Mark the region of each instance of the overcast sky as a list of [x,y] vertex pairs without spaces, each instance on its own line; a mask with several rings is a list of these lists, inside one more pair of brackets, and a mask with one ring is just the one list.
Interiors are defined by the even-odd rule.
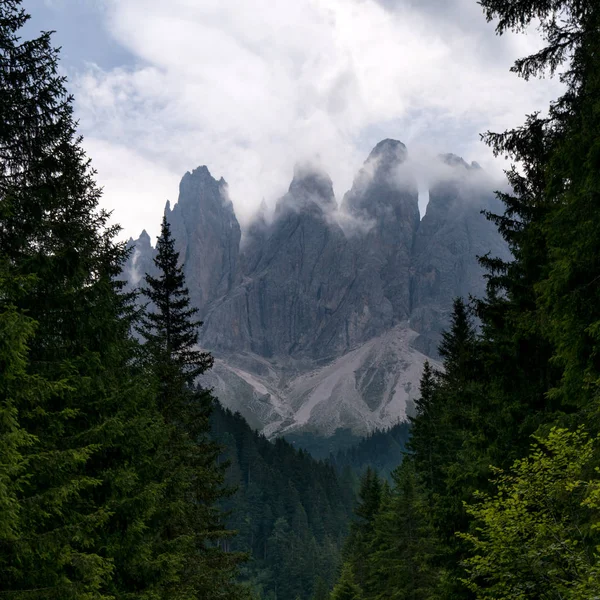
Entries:
[[402,140],[413,153],[454,152],[469,161],[475,160],[492,173],[500,173],[507,163],[493,158],[478,136],[487,129],[498,131],[522,123],[525,114],[544,108],[561,90],[555,80],[524,82],[508,71],[514,59],[540,47],[536,34],[495,36],[493,24],[487,24],[475,0],[23,0],[32,17],[27,33],[56,29],[55,42],[62,47],[62,63],[76,100],[76,112],[86,147],[104,187],[104,204],[124,228],[124,235],[136,237],[143,228],[156,235],[166,199],[176,201],[179,180],[185,172],[205,163],[215,177],[225,177],[239,218],[243,223],[263,198],[271,204],[288,188],[295,161],[317,157],[332,177],[339,202],[371,148],[386,136]]

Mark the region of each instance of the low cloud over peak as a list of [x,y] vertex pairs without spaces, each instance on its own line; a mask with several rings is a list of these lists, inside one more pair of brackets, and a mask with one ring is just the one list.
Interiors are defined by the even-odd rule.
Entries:
[[[409,147],[450,148],[463,156],[477,158],[486,170],[499,172],[503,163],[495,163],[477,134],[520,124],[525,114],[543,106],[559,93],[556,81],[522,82],[508,71],[514,59],[537,48],[537,36],[496,36],[475,2],[463,0],[413,2],[408,0],[299,0],[292,3],[226,0],[105,0],[98,14],[107,44],[119,45],[128,61],[115,65],[65,65],[76,97],[76,108],[87,148],[105,188],[105,206],[115,209],[115,219],[124,225],[126,236],[145,228],[156,234],[165,200],[176,192],[178,180],[193,165],[206,164],[210,171],[224,176],[241,223],[247,223],[264,197],[270,206],[285,193],[296,160],[318,154],[324,169],[331,175],[338,199],[348,188],[370,149],[383,137],[399,138]],[[65,31],[78,25],[69,21],[69,0],[53,3],[52,10],[63,11],[63,21],[52,23],[63,31],[61,41],[66,55],[72,54]],[[37,3],[29,0],[33,13]]]

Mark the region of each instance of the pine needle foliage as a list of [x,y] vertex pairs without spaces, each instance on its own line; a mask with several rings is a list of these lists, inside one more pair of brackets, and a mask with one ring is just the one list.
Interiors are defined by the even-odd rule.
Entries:
[[223,516],[216,503],[228,494],[224,487],[224,464],[216,462],[222,450],[209,436],[210,425],[209,418],[215,401],[210,391],[198,386],[195,379],[212,366],[213,360],[210,354],[197,349],[200,321],[194,318],[198,311],[191,306],[185,279],[166,216],[162,222],[155,263],[158,277],[147,275],[142,293],[149,301],[148,309],[142,318],[139,331],[145,341],[144,348],[148,370],[157,386],[159,409],[168,432],[168,452],[158,458],[157,463],[165,485],[161,509],[155,524],[159,547],[178,561],[170,567],[182,574],[177,588],[181,598],[241,598],[245,592],[235,581],[236,569],[242,555],[223,551],[233,533],[223,526]]

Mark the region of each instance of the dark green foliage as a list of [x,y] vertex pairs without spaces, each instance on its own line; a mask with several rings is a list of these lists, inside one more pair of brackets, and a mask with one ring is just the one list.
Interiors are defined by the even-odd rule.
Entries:
[[333,436],[325,438],[309,432],[297,432],[284,436],[291,444],[308,452],[317,459],[326,459],[335,466],[340,473],[349,468],[360,477],[369,467],[375,470],[384,478],[390,479],[391,473],[401,461],[405,452],[405,447],[410,435],[410,426],[408,422],[399,422],[391,427],[384,429],[376,429],[364,437],[355,436],[349,429],[337,429]]
[[365,589],[365,597],[380,600],[429,600],[433,596],[436,580],[434,560],[438,551],[434,530],[431,524],[427,501],[416,475],[414,461],[408,458],[393,472],[393,487],[384,498],[380,509],[375,519],[374,534],[367,559],[369,572]]
[[382,503],[382,498],[389,493],[388,484],[383,484],[376,472],[368,468],[361,480],[357,504],[354,510],[355,519],[351,524],[349,536],[345,546],[345,561],[351,567],[354,581],[364,590],[369,580],[369,571],[367,559],[375,533],[375,520],[380,510]]
[[294,446],[309,452],[316,460],[327,459],[331,456],[349,449],[358,444],[362,438],[353,433],[350,429],[337,428],[333,435],[325,437],[312,432],[300,431],[289,433],[284,436],[286,440]]
[[159,554],[170,558],[163,570],[172,571],[180,598],[239,598],[242,590],[234,583],[235,567],[241,557],[225,551],[226,541],[233,534],[224,527],[217,501],[224,497],[224,467],[216,462],[222,449],[209,436],[209,418],[214,400],[209,391],[194,385],[194,380],[213,364],[210,354],[196,350],[200,322],[192,320],[197,310],[191,307],[182,269],[179,264],[168,222],[163,218],[155,261],[158,277],[146,276],[146,286],[141,292],[152,302],[151,311],[144,314],[139,330],[146,342],[143,347],[150,372],[156,381],[158,392],[158,407],[167,432],[167,451],[155,458],[155,467],[160,475],[163,488],[160,509],[153,523]]
[[443,373],[435,373],[427,363],[421,381],[421,397],[416,402],[416,414],[412,420],[412,435],[409,444],[421,492],[427,504],[430,521],[434,528],[438,546],[437,559],[444,591],[438,589],[438,594],[452,596],[460,593],[461,562],[464,555],[464,544],[456,538],[455,532],[468,530],[468,518],[463,506],[475,490],[485,485],[489,471],[489,457],[494,437],[493,422],[489,415],[491,407],[487,403],[479,346],[472,321],[467,308],[461,300],[455,300],[450,329],[444,335],[440,349],[444,369]]
[[306,452],[297,450],[282,438],[273,443],[252,430],[240,415],[217,406],[212,415],[212,432],[218,442],[227,449],[223,456],[230,464],[227,473],[227,484],[238,488],[236,493],[222,503],[229,512],[228,525],[238,531],[238,535],[228,543],[232,550],[251,551],[253,557],[243,569],[244,578],[250,581],[263,598],[294,598],[298,596],[303,600],[308,600],[317,590],[316,586],[319,578],[327,589],[331,589],[336,578],[341,561],[341,548],[347,534],[348,523],[354,501],[353,489],[341,481],[331,465],[315,460]]
[[8,354],[3,372],[2,398],[10,462],[3,483],[7,492],[7,510],[16,511],[12,530],[4,530],[0,543],[0,590],[14,598],[107,598],[120,565],[115,550],[122,543],[137,553],[142,543],[132,539],[118,522],[124,505],[143,493],[147,482],[122,483],[135,472],[139,447],[153,447],[152,429],[144,430],[153,401],[141,391],[132,393],[133,372],[127,301],[119,295],[120,284],[114,280],[124,256],[123,246],[113,241],[118,228],[107,226],[108,214],[98,209],[99,191],[75,130],[71,100],[58,73],[58,52],[51,47],[49,33],[23,43],[17,35],[27,18],[17,1],[0,4],[0,259],[2,266],[1,299]]
[[[443,333],[439,351],[444,363],[444,370],[439,376],[449,387],[458,388],[476,377],[478,364],[475,349],[475,330],[466,305],[461,298],[454,299],[450,328]],[[430,367],[427,363],[424,371],[422,384],[426,388],[421,390],[421,394],[426,396],[432,392],[433,381]]]
[[[223,559],[215,542],[199,558],[197,538],[213,539],[222,537],[213,525],[215,509],[207,503],[194,505],[196,488],[209,489],[208,498],[215,497],[221,475],[213,464],[218,451],[212,444],[191,444],[178,425],[165,419],[165,393],[137,344],[129,337],[134,315],[118,277],[125,254],[124,246],[114,241],[119,228],[107,226],[108,215],[97,207],[100,193],[76,132],[71,99],[58,72],[58,52],[50,46],[50,33],[22,42],[17,35],[27,18],[17,1],[0,2],[0,434],[2,458],[0,472],[0,593],[11,599],[99,600],[103,598],[182,598],[242,597],[231,584],[233,556]],[[190,477],[189,457],[193,455],[197,469]],[[207,428],[207,414],[202,418],[194,427]],[[193,408],[182,414],[181,426],[189,414],[199,414]],[[209,449],[200,460],[196,448]]]
[[600,483],[595,465],[593,444],[581,429],[574,432],[553,428],[545,439],[538,438],[527,458],[516,461],[508,472],[498,470],[494,475],[494,489],[492,494],[478,494],[476,500],[467,510],[479,525],[473,534],[463,537],[473,545],[473,555],[465,561],[469,575],[465,582],[480,598],[509,599],[565,598],[580,600],[597,597],[600,592],[600,566],[597,555],[599,538],[597,529],[590,528],[590,523],[599,523]]
[[390,479],[392,472],[403,459],[405,452],[405,447],[410,435],[410,424],[406,422],[401,422],[387,429],[374,431],[362,439],[356,444],[347,449],[338,451],[335,455],[330,456],[330,460],[340,472],[349,467],[360,476],[369,468],[373,469],[383,478]]
[[311,600],[329,600],[330,595],[329,594],[329,587],[324,580],[320,577],[318,577],[315,583],[314,587],[314,591]]
[[339,581],[334,588],[330,596],[330,600],[363,600],[363,596],[360,588],[355,582],[354,575],[351,567],[347,564],[345,564]]
[[151,353],[162,386],[172,385],[172,388],[164,387],[165,403],[169,403],[168,395],[178,396],[182,385],[192,386],[196,378],[212,366],[213,360],[210,354],[196,349],[201,321],[193,319],[199,310],[190,306],[189,291],[186,286],[182,267],[179,263],[179,255],[175,250],[174,241],[166,218],[164,215],[157,245],[157,255],[154,261],[159,276],[155,278],[150,275],[145,276],[145,286],[141,292],[150,302],[150,310],[143,315],[139,331],[145,340],[145,350]]

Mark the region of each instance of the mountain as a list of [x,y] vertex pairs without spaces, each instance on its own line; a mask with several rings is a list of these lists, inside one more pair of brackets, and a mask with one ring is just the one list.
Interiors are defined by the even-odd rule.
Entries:
[[[476,256],[490,253],[507,258],[508,252],[498,233],[480,212],[497,208],[491,181],[479,167],[453,155],[441,155],[430,163],[429,201],[425,215],[420,219],[417,184],[408,150],[400,141],[387,139],[376,145],[355,178],[352,186],[338,206],[330,177],[317,164],[297,164],[288,191],[277,203],[271,220],[264,205],[243,236],[224,179],[215,180],[205,166],[183,176],[177,205],[166,208],[184,267],[191,297],[204,321],[201,344],[215,355],[215,366],[203,382],[212,386],[223,404],[244,416],[252,426],[269,436],[305,430],[327,436],[344,427],[360,435],[404,420],[417,393],[422,366],[427,358],[435,362],[441,331],[446,327],[454,296],[482,295],[485,281]],[[125,269],[131,286],[136,286],[142,268],[149,270],[153,252],[146,235],[129,243],[135,248]]]
[[493,256],[509,258],[507,247],[494,225],[481,214],[482,209],[499,214],[503,212],[502,204],[492,193],[490,180],[476,163],[467,164],[463,159],[452,154],[439,156],[437,179],[429,189],[429,204],[415,236],[412,255],[411,309],[411,327],[420,333],[414,345],[427,355],[436,356],[441,333],[446,325],[451,298],[458,296],[468,299],[470,295],[481,298],[485,291],[484,270],[475,258],[489,253]]

